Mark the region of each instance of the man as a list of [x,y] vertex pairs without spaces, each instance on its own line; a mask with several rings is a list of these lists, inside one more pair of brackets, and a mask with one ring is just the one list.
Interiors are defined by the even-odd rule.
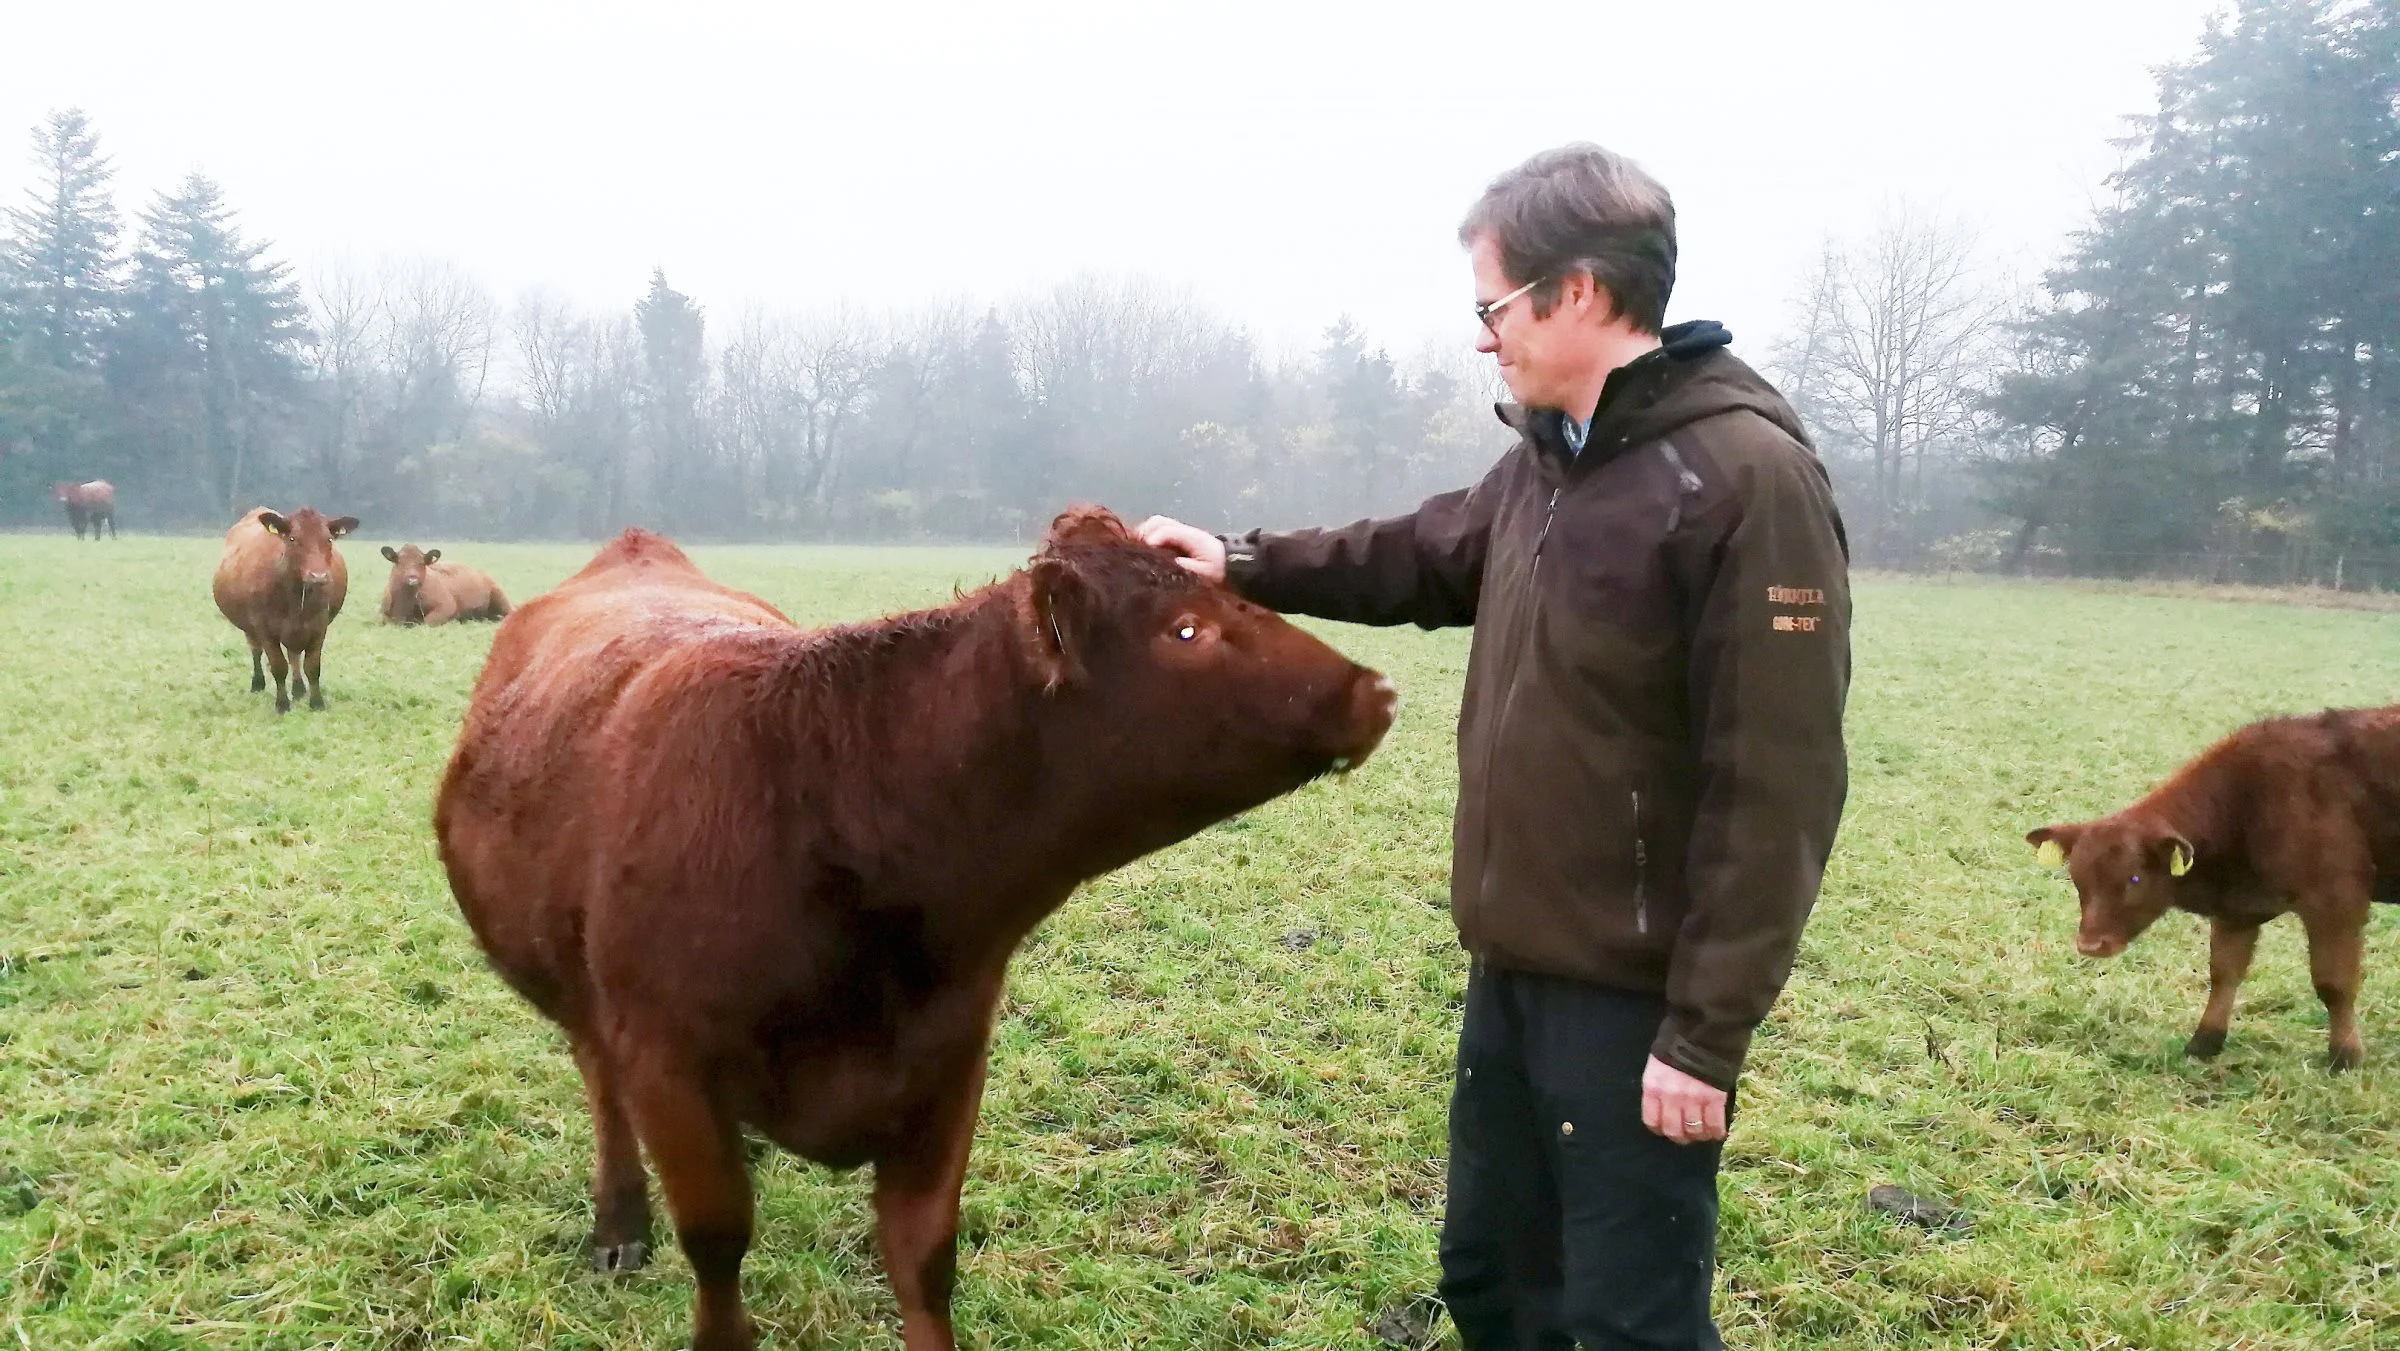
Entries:
[[1269,608],[1360,623],[1475,626],[1460,723],[1451,905],[1471,967],[1450,1121],[1449,1202],[1440,1246],[1443,1294],[1467,1349],[1721,1347],[1710,1313],[1720,1155],[1747,1046],[1784,984],[1834,838],[1847,785],[1840,721],[1849,677],[1846,539],[1824,473],[1788,403],[1726,348],[1731,336],[1713,321],[1662,328],[1677,253],[1666,191],[1628,159],[1577,144],[1540,154],[1492,183],[1459,232],[1472,260],[1483,351],[1494,355],[1515,401],[1497,410],[1519,441],[1475,487],[1431,499],[1410,515],[1328,530],[1218,537],[1161,517],[1143,524],[1144,537]]

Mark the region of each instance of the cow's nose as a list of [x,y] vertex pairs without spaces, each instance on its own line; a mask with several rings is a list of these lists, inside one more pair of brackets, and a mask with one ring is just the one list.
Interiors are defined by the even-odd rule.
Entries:
[[1361,764],[1375,751],[1392,724],[1398,705],[1398,694],[1391,682],[1380,673],[1361,667],[1352,683],[1349,710],[1353,735],[1356,739],[1344,759],[1346,768]]
[[331,576],[330,571],[313,571],[304,574],[304,583],[313,586],[323,586],[329,583]]
[[2112,957],[2122,950],[2124,943],[2110,936],[2079,935],[2076,942],[2077,951],[2086,957],[2099,958]]
[[421,579],[413,577],[405,579],[404,585],[407,589],[414,590],[419,587]]

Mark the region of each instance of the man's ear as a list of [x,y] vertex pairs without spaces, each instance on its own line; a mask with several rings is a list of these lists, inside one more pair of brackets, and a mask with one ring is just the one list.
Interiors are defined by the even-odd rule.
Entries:
[[1055,557],[1041,557],[1028,566],[1030,616],[1034,648],[1048,688],[1053,690],[1081,679],[1082,673],[1076,643],[1082,606],[1088,592],[1067,562]]

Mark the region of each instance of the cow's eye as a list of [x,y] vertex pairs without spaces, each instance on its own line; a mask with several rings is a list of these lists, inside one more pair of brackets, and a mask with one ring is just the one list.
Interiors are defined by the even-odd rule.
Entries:
[[1187,623],[1178,627],[1175,631],[1175,635],[1178,640],[1184,642],[1195,641],[1198,631],[1195,625]]
[[2139,884],[2142,880],[2139,875],[2134,875],[2129,879],[2129,884]]

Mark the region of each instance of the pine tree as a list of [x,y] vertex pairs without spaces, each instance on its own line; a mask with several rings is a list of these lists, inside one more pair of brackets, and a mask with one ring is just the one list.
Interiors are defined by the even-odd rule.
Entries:
[[0,240],[0,285],[6,288],[7,326],[18,342],[17,357],[65,370],[94,368],[121,298],[123,263],[117,244],[119,224],[109,187],[113,172],[83,111],[70,109],[54,113],[33,132],[36,178],[26,191],[27,205],[6,211],[7,233]]
[[306,309],[287,264],[268,258],[270,244],[248,240],[215,183],[196,173],[142,214],[145,239],[137,255],[128,315],[111,360],[113,376],[168,447],[181,450],[180,463],[160,467],[160,478],[177,479],[209,505],[209,513],[239,514],[273,468],[260,459],[274,449],[300,387],[302,349],[310,338]]

